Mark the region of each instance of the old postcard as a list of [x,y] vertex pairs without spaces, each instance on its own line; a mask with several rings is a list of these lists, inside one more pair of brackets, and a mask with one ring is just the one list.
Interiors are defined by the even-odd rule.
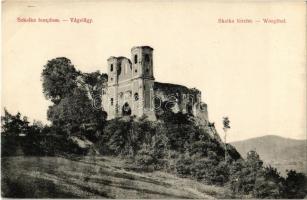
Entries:
[[250,198],[288,199],[307,198],[306,93],[306,1],[239,1],[127,0],[110,1],[61,0],[3,0],[2,4],[1,133],[1,198],[11,198],[152,199],[189,199],[193,198],[246,199]]

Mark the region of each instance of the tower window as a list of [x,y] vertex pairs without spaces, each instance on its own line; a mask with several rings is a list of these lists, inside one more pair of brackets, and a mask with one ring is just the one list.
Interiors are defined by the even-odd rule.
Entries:
[[137,69],[135,69],[135,73],[137,73]]
[[138,58],[138,56],[136,55],[134,55],[134,63],[137,64]]
[[135,101],[138,101],[139,100],[139,96],[138,93],[135,93],[134,96]]
[[121,73],[121,63],[118,63],[117,67],[118,65],[117,70],[117,74],[120,75]]
[[113,98],[110,99],[111,106],[113,106]]
[[113,64],[111,64],[110,69],[111,73],[113,70]]
[[149,68],[146,68],[146,72],[149,72]]
[[150,58],[148,54],[145,54],[145,62],[149,62],[150,60]]

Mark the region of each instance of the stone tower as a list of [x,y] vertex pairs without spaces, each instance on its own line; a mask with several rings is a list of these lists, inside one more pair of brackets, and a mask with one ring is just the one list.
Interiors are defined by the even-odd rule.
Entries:
[[135,115],[139,117],[144,114],[147,115],[150,120],[155,120],[155,115],[153,103],[154,93],[153,86],[154,88],[153,61],[153,48],[146,46],[140,46],[131,48],[131,60],[124,57],[110,57],[108,60],[108,81],[107,88],[103,89],[102,103],[104,109],[108,114],[108,119],[110,119],[127,115]]
[[153,48],[152,48],[148,46],[142,46],[140,47],[133,47],[131,50],[132,62],[132,66],[134,74],[134,83],[135,87],[139,86],[139,92],[141,105],[143,109],[138,110],[140,111],[139,116],[143,115],[143,114],[147,115],[150,119],[154,119],[155,117],[154,107],[153,103],[154,95],[154,85],[153,62]]

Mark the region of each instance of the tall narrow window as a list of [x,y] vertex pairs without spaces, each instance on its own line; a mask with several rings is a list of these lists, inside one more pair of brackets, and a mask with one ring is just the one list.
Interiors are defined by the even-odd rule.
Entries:
[[150,60],[150,58],[148,54],[146,54],[145,57],[145,62],[149,62]]
[[118,63],[117,67],[118,65],[117,70],[117,74],[120,75],[121,73],[121,63]]
[[111,98],[110,102],[111,100],[111,106],[113,106],[113,98]]
[[138,56],[136,54],[134,57],[134,63],[137,64],[138,58]]
[[113,64],[111,64],[110,69],[111,73],[113,70]]

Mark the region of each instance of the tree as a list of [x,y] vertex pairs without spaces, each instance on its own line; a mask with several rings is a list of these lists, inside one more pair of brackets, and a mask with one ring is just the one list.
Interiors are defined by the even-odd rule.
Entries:
[[255,184],[257,177],[258,174],[263,167],[263,162],[260,158],[256,151],[251,151],[247,153],[247,158],[245,161],[240,159],[231,164],[230,175],[230,180],[231,188],[235,193],[252,194],[253,190],[254,190]]
[[92,102],[94,108],[99,109],[101,109],[101,103],[102,89],[106,86],[107,78],[108,78],[107,74],[102,74],[98,71],[90,73],[83,73],[77,78],[78,86],[84,89],[87,93],[89,98]]
[[225,157],[225,161],[227,164],[227,155],[228,157],[227,152],[227,146],[226,144],[227,132],[230,128],[230,121],[228,117],[224,117],[223,119],[223,123],[224,137]]
[[254,187],[253,196],[257,198],[281,198],[283,194],[283,186],[284,180],[280,175],[276,168],[274,168],[270,166],[268,166],[258,171]]
[[[93,108],[91,101],[86,94],[86,92],[78,88],[74,90],[73,94],[62,99],[59,103],[49,107],[47,115],[48,119],[52,122],[54,126],[61,128],[69,135],[74,134],[85,135],[90,139],[94,139],[92,136],[93,133],[100,134],[96,131],[102,131],[103,126],[106,118],[106,114],[102,110]],[[88,132],[90,135],[86,135]]]
[[261,169],[262,165],[263,167],[263,162],[260,158],[259,154],[256,151],[252,150],[248,152],[247,155],[246,161],[248,166],[250,167],[252,171],[256,172]]
[[285,182],[285,188],[284,190],[285,196],[283,197],[291,199],[293,198],[298,199],[305,198],[307,194],[307,177],[302,173],[297,173],[296,171],[292,170],[291,170],[287,172],[287,176]]
[[22,118],[21,114],[19,112],[15,115],[10,114],[4,107],[4,116],[1,117],[2,133],[8,135],[12,135],[27,134],[30,128],[29,123],[26,116],[25,118],[25,116]]
[[107,79],[106,75],[98,72],[88,73],[82,73],[76,70],[74,66],[69,59],[62,57],[49,60],[42,71],[43,91],[47,99],[50,99],[54,104],[49,107],[47,114],[48,118],[52,123],[55,126],[65,131],[65,133],[69,135],[74,134],[79,134],[87,136],[90,139],[96,139],[101,133],[106,117],[106,113],[101,110],[101,96],[102,88]]
[[81,74],[75,68],[73,64],[72,64],[70,60],[64,57],[59,57],[48,61],[44,68],[42,72],[43,92],[46,98],[51,100],[53,103],[58,104],[60,101],[62,99],[73,94],[74,90],[77,86],[76,78]]

